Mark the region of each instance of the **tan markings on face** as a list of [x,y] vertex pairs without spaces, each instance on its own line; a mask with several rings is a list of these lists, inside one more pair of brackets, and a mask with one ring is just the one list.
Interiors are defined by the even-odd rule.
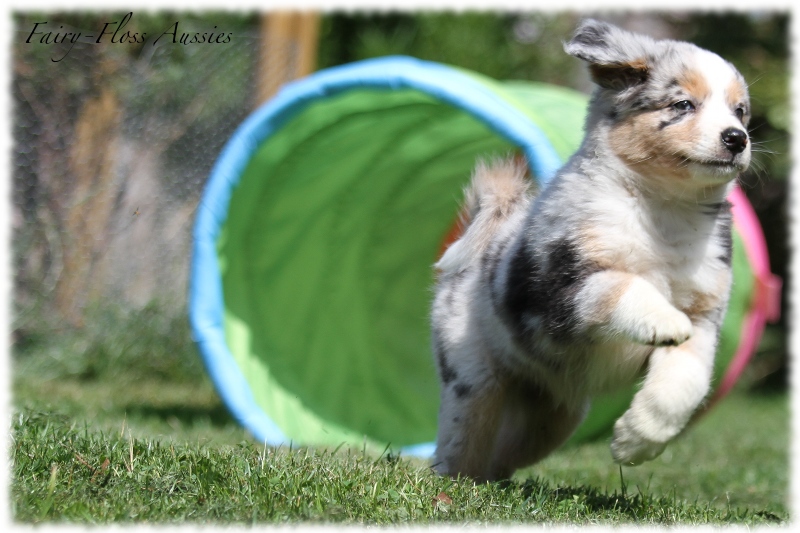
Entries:
[[665,128],[661,127],[662,123],[670,117],[662,110],[654,110],[632,115],[612,127],[609,140],[613,150],[630,168],[644,175],[654,175],[674,179],[689,179],[691,175],[683,157],[692,153],[703,135],[698,124],[699,108],[710,95],[711,91],[708,81],[700,71],[689,70],[677,79],[687,98],[698,107],[698,111]]
[[687,70],[678,79],[679,84],[684,91],[689,95],[694,102],[702,102],[710,96],[711,90],[707,80],[701,71],[693,70]]
[[744,102],[747,97],[747,90],[746,88],[739,79],[733,79],[725,90],[726,102],[731,109],[735,109],[735,107]]
[[659,128],[662,120],[660,113],[656,111],[633,115],[613,126],[609,136],[610,145],[616,154],[629,167],[643,175],[656,175],[669,178],[688,179],[690,174],[681,154],[689,153],[693,145],[698,142],[700,134],[691,117],[687,117],[682,121],[667,128]]

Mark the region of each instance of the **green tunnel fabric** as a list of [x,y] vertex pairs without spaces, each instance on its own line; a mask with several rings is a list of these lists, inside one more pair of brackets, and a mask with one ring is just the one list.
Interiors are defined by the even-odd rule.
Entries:
[[[433,279],[431,267],[458,212],[460,192],[477,159],[511,153],[516,147],[498,136],[473,117],[416,90],[389,91],[368,89],[354,90],[314,103],[287,124],[255,153],[231,199],[228,219],[217,242],[226,301],[226,334],[232,353],[252,385],[256,399],[291,440],[335,445],[343,441],[361,442],[364,436],[401,446],[434,439],[439,390],[429,346],[429,309]],[[537,97],[556,101],[574,96],[549,87],[516,87],[513,94],[521,100]],[[581,131],[582,111],[578,109],[559,118],[573,121],[574,131]],[[562,139],[560,150],[567,155],[574,139]]]

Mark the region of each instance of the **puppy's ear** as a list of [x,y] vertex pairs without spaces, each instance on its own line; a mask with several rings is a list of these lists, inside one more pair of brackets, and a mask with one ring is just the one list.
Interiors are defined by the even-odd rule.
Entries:
[[645,82],[650,74],[647,60],[648,50],[652,50],[656,43],[648,37],[627,32],[609,24],[591,19],[587,19],[580,24],[570,41],[564,44],[564,48],[567,53],[588,62],[593,81],[604,88],[620,91]]

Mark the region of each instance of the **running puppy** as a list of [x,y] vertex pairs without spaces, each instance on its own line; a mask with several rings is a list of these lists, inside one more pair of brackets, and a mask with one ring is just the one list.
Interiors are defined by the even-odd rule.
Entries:
[[467,194],[468,228],[437,263],[438,277],[432,313],[432,337],[442,388],[435,468],[441,474],[491,480],[508,477],[515,469],[537,462],[563,443],[582,420],[592,396],[644,380],[630,407],[616,423],[610,451],[618,464],[635,464],[655,458],[682,429],[708,393],[719,329],[726,309],[731,281],[731,215],[726,196],[736,175],[748,167],[751,151],[746,128],[750,113],[747,85],[735,68],[719,56],[688,43],[665,40],[657,41],[591,19],[580,24],[564,51],[587,62],[597,88],[590,103],[585,139],[577,152],[538,196],[531,193],[524,169],[510,161],[478,166]]

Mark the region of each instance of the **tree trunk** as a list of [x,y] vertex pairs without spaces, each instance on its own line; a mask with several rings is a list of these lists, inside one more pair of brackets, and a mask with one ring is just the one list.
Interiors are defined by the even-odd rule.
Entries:
[[261,42],[259,58],[259,67],[256,92],[257,105],[264,103],[273,96],[284,83],[307,75],[314,71],[316,65],[319,29],[319,14],[315,12],[287,12],[274,12],[263,15],[261,21]]
[[102,252],[106,247],[111,216],[118,190],[115,177],[115,141],[121,118],[120,104],[111,88],[102,87],[99,95],[86,101],[78,117],[74,132],[74,139],[69,151],[69,167],[74,184],[68,194],[68,199],[63,212],[64,232],[63,271],[56,290],[56,304],[62,316],[77,326],[82,324],[85,305],[90,299],[91,293],[99,294],[101,288],[95,284],[98,279],[96,267]]

